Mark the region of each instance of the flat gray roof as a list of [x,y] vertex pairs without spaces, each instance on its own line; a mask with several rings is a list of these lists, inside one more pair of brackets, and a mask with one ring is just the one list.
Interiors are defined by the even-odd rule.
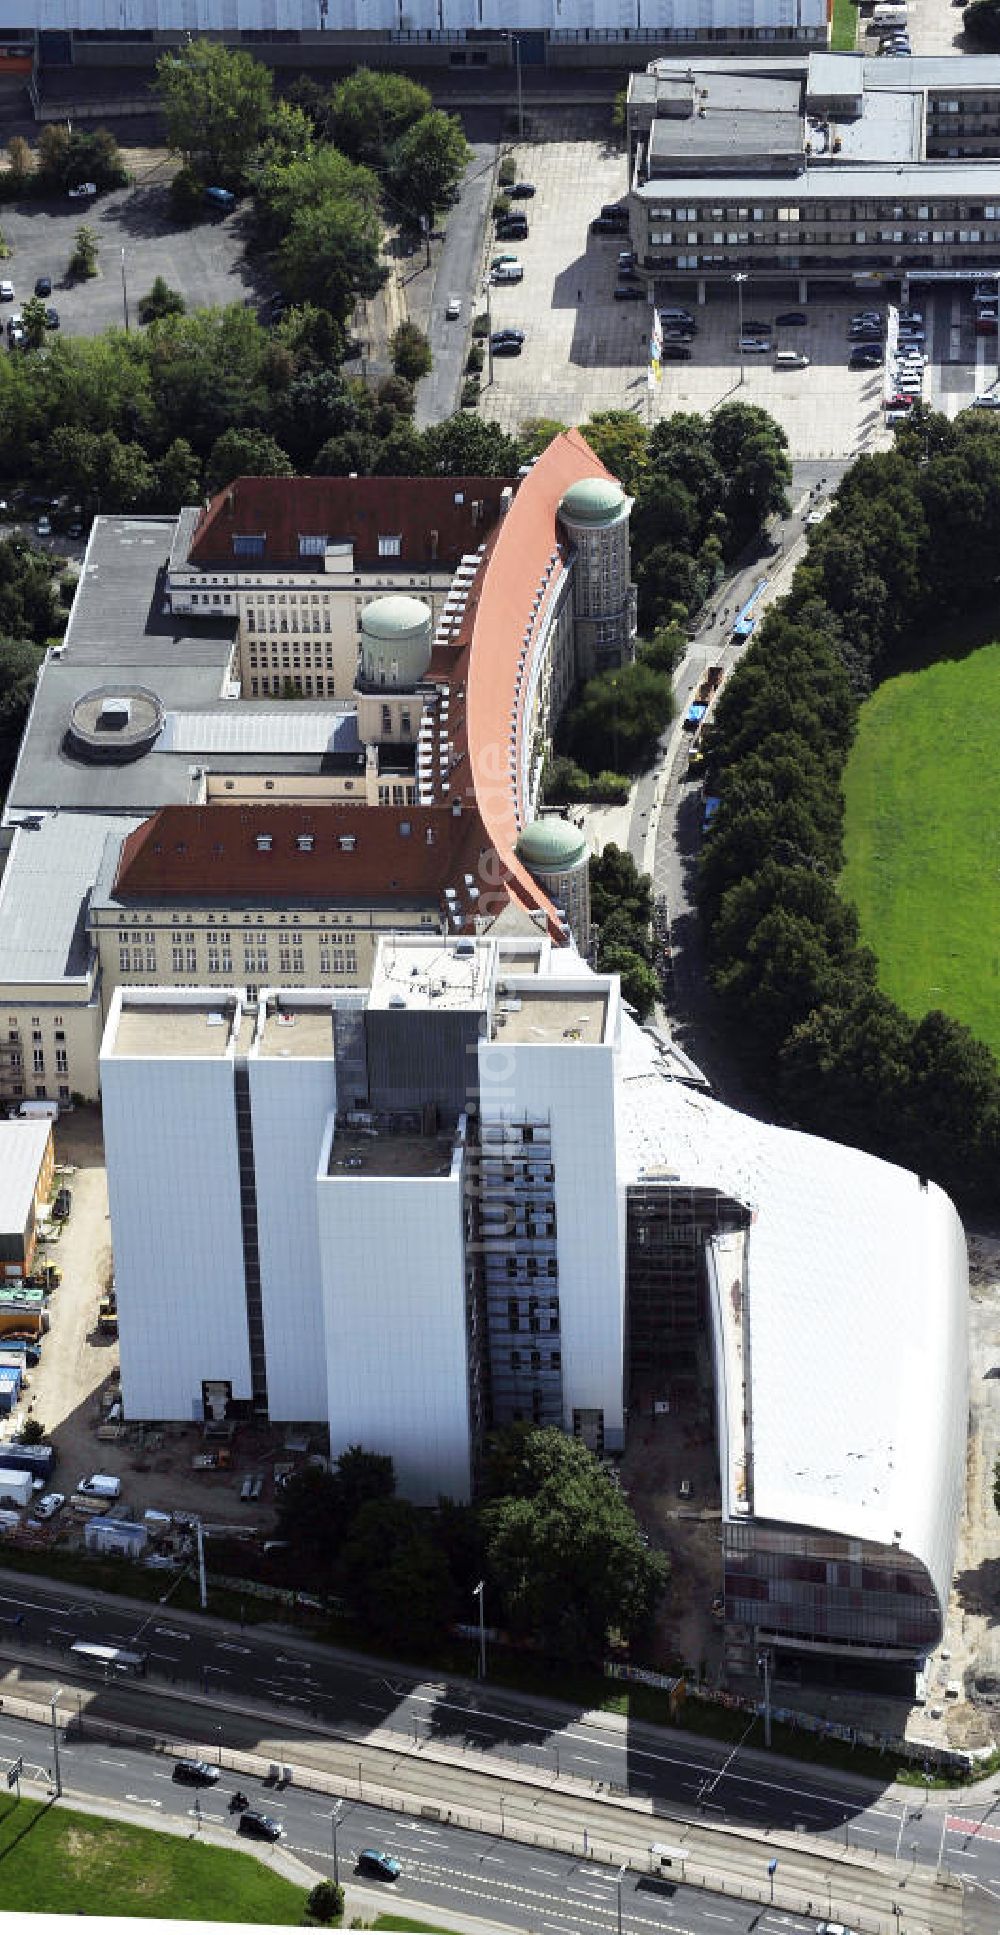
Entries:
[[85,928],[89,893],[109,840],[117,853],[120,843],[140,822],[137,818],[61,812],[43,815],[37,828],[18,826],[0,885],[0,983],[57,982],[86,974],[91,951]]
[[232,1000],[221,991],[216,1003],[175,1004],[166,1000],[132,1003],[126,998],[122,1005],[113,1040],[105,1039],[103,1054],[119,1058],[192,1059],[225,1057],[233,1044],[235,1015]]
[[39,1174],[52,1128],[51,1121],[10,1120],[0,1122],[0,1232],[10,1235],[23,1233],[29,1220]]
[[659,203],[675,198],[689,202],[694,194],[699,200],[785,203],[792,197],[797,201],[826,201],[841,198],[878,199],[894,195],[917,197],[932,204],[936,196],[984,195],[997,188],[997,158],[985,157],[980,163],[966,159],[893,165],[831,163],[810,165],[790,183],[787,177],[777,176],[769,180],[758,175],[706,176],[696,180],[682,174],[645,183],[636,191],[643,200]]

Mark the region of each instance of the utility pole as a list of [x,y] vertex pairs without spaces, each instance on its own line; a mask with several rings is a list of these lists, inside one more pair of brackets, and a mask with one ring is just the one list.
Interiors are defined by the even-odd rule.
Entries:
[[740,366],[739,383],[743,386],[745,379],[744,355],[743,342],[743,285],[748,279],[747,272],[737,272],[731,277],[737,287],[738,307],[738,335]]
[[339,1866],[337,1833],[340,1820],[342,1816],[344,1803],[341,1799],[331,1812],[332,1853],[333,1857],[333,1879],[335,1885],[339,1885]]
[[770,1684],[771,1662],[771,1652],[766,1646],[758,1657],[758,1667],[763,1672],[764,1686],[764,1744],[768,1750],[771,1746],[771,1691]]
[[126,333],[129,332],[130,325],[127,284],[126,269],[126,255],[125,246],[121,247],[121,266],[123,301],[124,327]]
[[483,286],[486,299],[487,325],[487,380],[488,386],[492,387],[494,376],[493,343],[492,336],[491,283],[490,274],[488,272]]
[[195,1528],[198,1560],[200,1604],[202,1612],[207,1610],[207,1585],[202,1521],[200,1517],[195,1519]]
[[50,1707],[53,1747],[53,1768],[55,1792],[57,1799],[62,1793],[61,1769],[60,1762],[57,1702],[63,1690],[61,1687],[56,1689],[51,1698]]
[[622,1935],[622,1886],[624,1877],[628,1871],[628,1862],[623,1862],[620,1867],[617,1876],[617,1935]]
[[486,1677],[486,1636],[484,1606],[484,1597],[485,1581],[481,1579],[474,1591],[473,1596],[479,1600],[479,1678],[484,1681]]

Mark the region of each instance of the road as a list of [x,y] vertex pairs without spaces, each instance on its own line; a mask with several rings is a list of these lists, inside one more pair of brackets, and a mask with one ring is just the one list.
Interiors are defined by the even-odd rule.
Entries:
[[[681,1827],[690,1849],[709,1831],[754,1837],[799,1836],[792,1848],[829,1849],[829,1860],[907,1861],[922,1880],[940,1866],[1000,1891],[1000,1817],[996,1795],[918,1798],[826,1769],[816,1769],[657,1728],[455,1681],[443,1684],[297,1640],[279,1631],[222,1626],[163,1607],[141,1607],[41,1580],[0,1572],[0,1663],[19,1662],[3,1683],[4,1706],[18,1692],[47,1702],[55,1684],[79,1688],[83,1715],[151,1729],[164,1737],[218,1743],[219,1752],[253,1752],[321,1769],[356,1769],[350,1778],[360,1785],[359,1748],[368,1748],[363,1787],[405,1779],[407,1790],[432,1804],[457,1773],[469,1806],[497,1814],[501,1780],[511,1807],[530,1808],[532,1833],[554,1830],[567,1801],[578,1833],[590,1821],[594,1835],[623,1837],[622,1804],[644,1810],[649,1830],[667,1839]],[[67,1648],[80,1636],[149,1650],[149,1678],[142,1690],[124,1682],[105,1687],[75,1673]],[[0,1718],[0,1754],[16,1754],[6,1710]],[[783,1860],[791,1858],[786,1844],[771,1843]],[[747,1871],[737,1848],[733,1873]],[[76,1694],[59,1702],[68,1713]]]
[[[374,1846],[398,1856],[403,1868],[399,1884],[382,1887],[366,1879],[365,1888],[386,1897],[387,1908],[398,1897],[421,1909],[476,1914],[501,1927],[543,1929],[574,1935],[581,1929],[618,1930],[618,1869],[408,1816],[344,1800],[337,1825],[337,1864],[340,1881],[351,1880],[360,1848]],[[218,1786],[195,1790],[173,1782],[169,1762],[130,1747],[80,1739],[75,1733],[60,1745],[60,1769],[66,1801],[82,1798],[124,1807],[132,1820],[147,1814],[150,1827],[172,1820],[232,1835],[233,1845],[244,1846],[229,1804],[238,1784],[252,1805],[281,1821],[283,1846],[320,1873],[333,1874],[333,1799],[224,1772]],[[661,1928],[682,1935],[741,1935],[753,1922],[761,1935],[795,1935],[816,1929],[814,1919],[765,1909],[670,1882],[629,1872],[622,1878],[622,1935]],[[50,1729],[1,1716],[0,1721],[0,1767],[23,1755],[26,1777],[45,1781],[53,1762]]]
[[[471,338],[471,323],[480,304],[478,294],[482,283],[483,239],[492,204],[498,149],[496,142],[481,140],[472,143],[472,158],[464,176],[459,203],[449,212],[427,320],[419,319],[429,337],[433,359],[432,372],[417,385],[415,423],[421,430],[450,416],[458,409],[462,378]],[[462,305],[459,320],[448,320],[444,312],[450,295],[459,296]]]

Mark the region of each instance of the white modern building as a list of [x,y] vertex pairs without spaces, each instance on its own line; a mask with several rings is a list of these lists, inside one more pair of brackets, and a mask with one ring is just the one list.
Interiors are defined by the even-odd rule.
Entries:
[[392,1455],[401,1493],[419,1501],[471,1495],[485,1430],[520,1418],[562,1427],[601,1453],[622,1449],[628,1420],[652,1413],[676,1358],[695,1347],[709,1362],[718,1451],[727,1637],[732,1661],[752,1667],[757,1645],[906,1666],[934,1646],[942,1629],[963,1499],[967,1418],[967,1267],[962,1227],[948,1198],[926,1181],[862,1153],[750,1120],[716,1103],[669,1043],[624,1011],[616,977],[599,977],[544,936],[383,938],[368,990],[263,992],[255,1005],[234,992],[118,989],[104,1039],[102,1076],[126,1411],[134,1418],[266,1417],[326,1424],[334,1456],[353,1442]]

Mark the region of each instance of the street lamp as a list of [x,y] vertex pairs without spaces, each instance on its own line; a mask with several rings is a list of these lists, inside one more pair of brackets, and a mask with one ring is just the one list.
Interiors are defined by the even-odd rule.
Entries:
[[486,1636],[484,1606],[484,1598],[485,1580],[480,1580],[472,1595],[479,1600],[479,1676],[482,1681],[486,1679]]
[[121,268],[123,299],[124,329],[127,334],[130,326],[126,271],[126,255],[125,246],[121,247]]
[[53,1692],[50,1703],[53,1749],[53,1767],[55,1794],[57,1798],[61,1796],[62,1792],[61,1770],[59,1752],[57,1701],[63,1690],[60,1686]]
[[483,286],[486,300],[487,328],[487,383],[491,388],[494,378],[491,296],[491,282],[490,277],[488,273]]
[[506,37],[513,45],[515,53],[517,98],[517,116],[518,138],[519,142],[523,142],[524,132],[520,35],[509,31]]
[[332,1852],[333,1856],[333,1877],[335,1885],[339,1885],[339,1865],[337,1836],[338,1826],[343,1814],[344,1801],[339,1801],[331,1813]]
[[617,1935],[622,1935],[622,1887],[624,1877],[628,1871],[628,1861],[621,1863],[617,1876]]
[[745,380],[743,337],[743,302],[742,291],[743,285],[748,279],[747,272],[737,272],[732,275],[732,281],[737,285],[738,309],[738,332],[740,367],[739,381],[742,386]]
[[764,1748],[771,1749],[771,1710],[770,1687],[771,1657],[769,1649],[764,1648],[758,1658],[758,1668],[762,1671],[764,1684]]

